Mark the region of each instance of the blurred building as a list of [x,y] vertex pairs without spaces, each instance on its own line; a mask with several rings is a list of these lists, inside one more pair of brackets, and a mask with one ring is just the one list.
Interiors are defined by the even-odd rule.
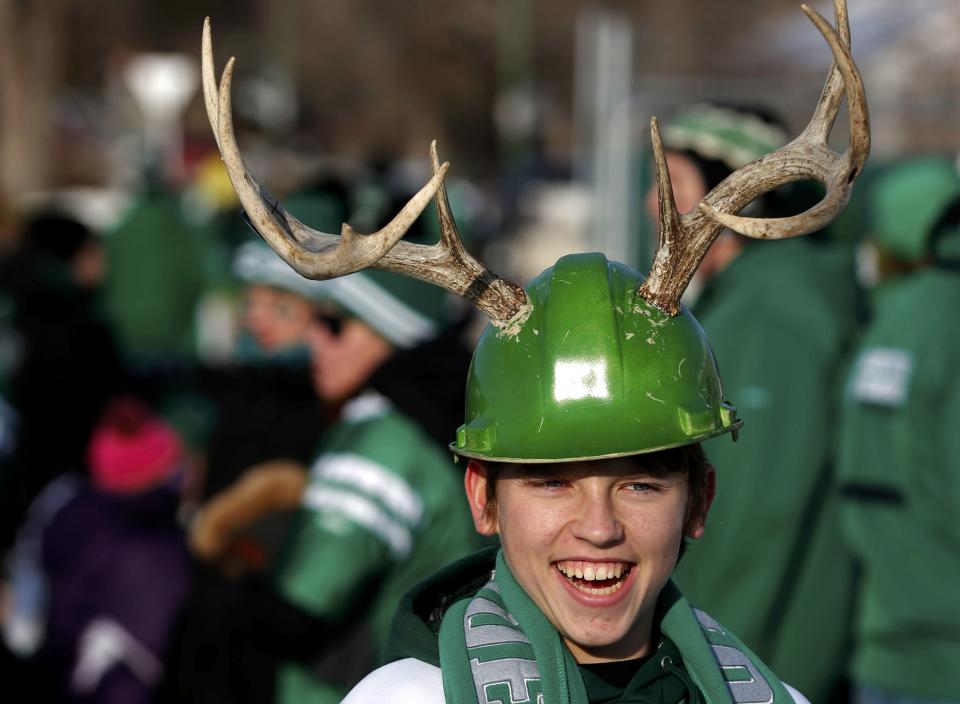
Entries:
[[[363,155],[372,150],[419,154],[432,137],[439,137],[462,170],[478,178],[496,173],[500,151],[493,110],[496,97],[519,82],[532,84],[546,148],[568,154],[574,139],[572,116],[576,17],[591,6],[617,12],[632,29],[634,84],[640,97],[635,123],[645,130],[650,112],[701,95],[769,99],[795,124],[802,124],[829,60],[822,41],[793,0],[686,1],[462,0],[452,5],[434,0],[412,0],[401,4],[370,0],[312,3],[305,0],[212,2],[200,9],[189,3],[114,2],[105,0],[77,3],[48,0],[42,3],[0,2],[0,69],[3,73],[0,119],[0,169],[6,190],[15,193],[59,184],[110,180],[118,168],[117,141],[135,145],[140,117],[116,79],[128,56],[143,51],[174,51],[197,57],[203,12],[213,16],[219,56],[238,55],[236,108],[242,122],[289,140],[295,127],[301,142],[329,152]],[[954,148],[960,141],[960,6],[953,0],[851,0],[855,53],[866,80],[874,118],[876,153]],[[200,99],[195,100],[187,116],[188,150],[193,139],[210,144]],[[814,7],[829,15],[832,3],[821,0]]]

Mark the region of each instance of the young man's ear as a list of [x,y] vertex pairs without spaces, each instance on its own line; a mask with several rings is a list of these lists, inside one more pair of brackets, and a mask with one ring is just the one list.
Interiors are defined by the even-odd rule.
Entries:
[[685,524],[685,537],[698,540],[704,534],[707,516],[716,493],[716,475],[714,466],[707,464],[705,471],[705,492],[699,505],[690,506],[691,515]]
[[488,506],[488,469],[484,461],[469,458],[464,478],[464,487],[476,530],[482,535],[489,536],[497,533],[495,506]]

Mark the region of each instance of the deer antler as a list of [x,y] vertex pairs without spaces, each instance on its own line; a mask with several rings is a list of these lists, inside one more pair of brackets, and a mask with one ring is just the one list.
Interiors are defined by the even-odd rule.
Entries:
[[[242,205],[258,233],[296,272],[309,279],[330,279],[370,267],[404,274],[442,287],[466,299],[487,315],[497,327],[511,326],[530,313],[525,292],[518,286],[502,279],[466,252],[451,214],[443,181],[450,164],[439,162],[435,141],[431,144],[432,178],[400,211],[390,223],[375,233],[365,236],[344,223],[339,237],[312,229],[288,213],[276,199],[272,198],[245,167],[237,145],[232,122],[231,87],[235,59],[231,58],[225,67],[218,90],[215,78],[210,19],[204,21],[202,44],[202,70],[204,97],[208,118],[231,181]],[[441,240],[435,245],[423,245],[400,241],[431,199],[435,199],[441,230]]]
[[[869,120],[863,84],[849,51],[850,39],[846,0],[834,0],[837,31],[818,13],[803,4],[802,9],[826,39],[834,56],[834,61],[812,118],[800,136],[787,145],[748,164],[729,176],[706,195],[696,209],[681,216],[677,211],[657,120],[652,118],[651,132],[658,182],[660,214],[659,243],[649,277],[638,290],[639,296],[670,315],[679,313],[679,300],[711,244],[725,227],[750,237],[761,239],[779,239],[807,234],[823,228],[840,213],[848,201],[852,184],[861,170],[869,152],[870,142]],[[798,215],[773,219],[739,217],[735,214],[759,196],[787,183],[810,179],[826,185],[827,193],[818,204]],[[830,150],[826,144],[845,91],[848,103],[850,143],[843,155]]]

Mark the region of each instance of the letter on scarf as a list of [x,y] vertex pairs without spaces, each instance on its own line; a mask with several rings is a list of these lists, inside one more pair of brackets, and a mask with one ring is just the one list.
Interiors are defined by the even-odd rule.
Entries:
[[721,638],[728,636],[722,626],[706,613],[698,609],[693,609],[695,615],[708,637],[709,644],[720,666],[731,695],[736,704],[772,704],[774,697],[772,688],[748,656],[733,645],[714,642],[717,635]]
[[[464,630],[478,702],[482,704],[544,704],[536,660],[517,656],[516,651],[510,648],[510,644],[523,644],[526,648],[530,648],[530,641],[520,629],[516,620],[501,606],[486,598],[476,597],[470,603],[464,615]],[[498,585],[491,580],[484,588],[498,593]]]

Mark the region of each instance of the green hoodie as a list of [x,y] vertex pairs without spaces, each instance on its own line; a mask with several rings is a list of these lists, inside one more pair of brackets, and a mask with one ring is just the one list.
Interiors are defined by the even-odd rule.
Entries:
[[696,542],[676,572],[676,582],[686,596],[733,630],[781,676],[816,702],[827,700],[846,668],[853,567],[840,538],[839,505],[834,489],[835,393],[839,367],[854,326],[855,292],[851,267],[844,265],[844,250],[798,238],[774,244],[749,241],[740,255],[708,285],[694,311],[711,342],[720,370],[725,395],[736,407],[745,424],[736,443],[724,436],[705,443],[704,449],[717,470],[717,492],[704,537]]

